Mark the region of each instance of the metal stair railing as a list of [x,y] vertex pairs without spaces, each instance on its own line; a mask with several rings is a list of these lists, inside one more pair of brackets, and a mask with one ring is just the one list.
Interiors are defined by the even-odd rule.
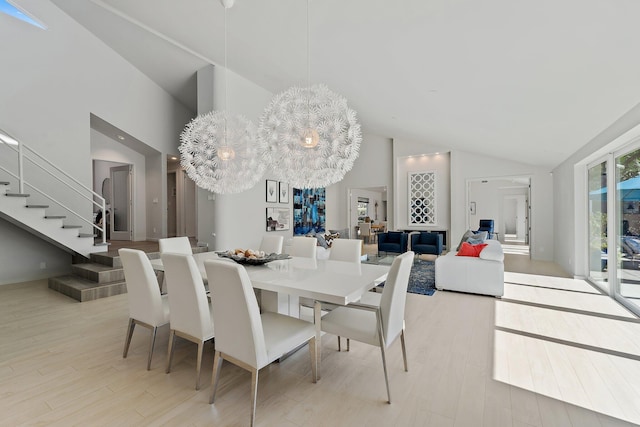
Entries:
[[[106,202],[104,198],[57,166],[23,142],[9,136],[9,142],[2,137],[9,134],[0,129],[0,145],[4,145],[15,152],[17,155],[17,174],[0,165],[0,169],[4,171],[14,178],[18,180],[20,193],[24,195],[24,188],[27,186],[68,211],[85,223],[90,225],[92,229],[101,231],[102,235],[102,243],[106,245],[106,219],[102,221],[102,226],[93,223],[92,219],[90,220],[50,194],[26,180],[24,162],[28,161],[37,168],[37,170],[42,171],[49,175],[66,187],[79,195],[101,209],[103,213],[103,219],[106,214]],[[43,162],[54,170],[53,171],[43,165],[39,162]],[[74,185],[63,179],[63,177],[71,181]]]

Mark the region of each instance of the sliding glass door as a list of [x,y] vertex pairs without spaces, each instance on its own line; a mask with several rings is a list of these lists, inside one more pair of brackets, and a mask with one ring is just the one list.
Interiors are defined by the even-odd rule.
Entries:
[[616,298],[635,311],[640,310],[640,147],[622,154],[616,154],[615,160],[616,170],[615,184],[616,222],[616,241],[618,248],[619,259],[614,292]]
[[588,221],[589,245],[588,249],[589,253],[588,261],[589,265],[589,277],[591,281],[607,292],[608,272],[607,212],[607,162],[603,161],[588,168],[588,190],[589,194],[588,203]]

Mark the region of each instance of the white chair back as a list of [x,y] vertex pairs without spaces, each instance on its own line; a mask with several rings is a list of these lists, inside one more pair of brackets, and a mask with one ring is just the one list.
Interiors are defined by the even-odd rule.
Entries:
[[371,235],[371,223],[364,222],[359,224],[360,232],[361,237],[370,237]]
[[167,323],[168,319],[163,306],[159,285],[153,269],[147,256],[144,252],[139,250],[122,248],[118,252],[122,262],[126,282],[129,305],[129,317],[148,324],[152,326],[160,326]]
[[204,264],[213,298],[212,299],[214,318],[215,324],[219,325],[216,336],[215,345],[216,350],[241,361],[258,370],[269,363],[260,313],[255,294],[246,270],[240,265],[219,260],[208,260]]
[[192,250],[190,242],[188,237],[175,237],[171,238],[165,238],[159,239],[159,250],[160,254],[169,252],[171,253],[188,254],[192,254]]
[[283,236],[279,235],[266,235],[262,237],[262,241],[260,246],[260,250],[265,252],[267,254],[275,253],[277,254],[281,254],[284,240]]
[[403,331],[406,296],[409,278],[414,258],[414,252],[408,251],[395,258],[387,276],[380,303],[380,310],[381,314],[383,331],[385,339],[385,346],[389,346],[397,337]]
[[295,257],[316,258],[317,246],[317,242],[316,238],[312,238],[303,236],[294,236],[292,246],[291,255]]
[[362,241],[358,239],[343,239],[339,238],[333,240],[329,256],[329,259],[338,261],[355,262],[360,263],[361,259],[362,245]]
[[164,267],[168,290],[170,313],[170,328],[182,332],[202,340],[208,340],[214,336],[214,329],[211,320],[210,308],[207,298],[202,276],[192,255],[171,253],[163,253],[161,256]]

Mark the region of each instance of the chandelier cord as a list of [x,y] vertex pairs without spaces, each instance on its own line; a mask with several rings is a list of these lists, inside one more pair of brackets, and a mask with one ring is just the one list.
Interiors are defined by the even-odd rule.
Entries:
[[309,128],[311,127],[310,118],[310,35],[309,12],[309,8],[310,0],[307,0],[306,20],[307,28],[307,127]]
[[229,113],[228,106],[228,97],[227,93],[228,83],[227,58],[227,8],[225,5],[224,10],[224,71],[224,108],[225,112],[224,121],[224,144],[227,145],[227,117]]

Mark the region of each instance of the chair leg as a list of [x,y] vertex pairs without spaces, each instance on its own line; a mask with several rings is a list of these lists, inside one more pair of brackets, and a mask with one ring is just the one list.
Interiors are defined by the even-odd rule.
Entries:
[[171,363],[172,363],[173,351],[173,346],[175,338],[175,330],[171,329],[170,331],[168,347],[168,358],[166,372],[167,374],[170,373]]
[[405,340],[405,333],[404,324],[401,333],[401,344],[404,362],[404,365],[405,371],[408,371],[408,366],[406,353]]
[[204,346],[204,341],[200,341],[198,344],[197,355],[196,377],[196,390],[200,390],[200,375],[202,359],[203,352]]
[[215,351],[213,366],[212,381],[212,390],[209,403],[212,404],[214,403],[215,395],[219,381],[221,370],[222,363],[224,359],[221,357],[221,353],[219,351]]
[[338,344],[338,350],[340,353],[341,349],[341,337],[339,336],[337,336]]
[[148,359],[147,370],[151,370],[150,369],[152,358],[153,350],[155,342],[157,330],[157,326],[154,326],[151,331],[151,335],[150,339],[149,350]]
[[257,398],[258,373],[258,369],[252,369],[252,379],[251,383],[252,388],[251,395],[251,426],[253,427],[255,423],[256,402]]
[[317,377],[317,360],[315,356],[316,341],[315,337],[314,337],[309,340],[309,351],[311,360],[312,368],[312,375],[313,381],[315,384],[315,380]]
[[378,326],[378,333],[379,341],[381,352],[384,373],[387,392],[389,405],[391,402],[390,389],[389,385],[387,367],[386,363],[385,346],[385,341],[383,333],[382,325],[382,321],[380,315],[379,310],[376,314]]
[[128,351],[132,337],[133,332],[135,327],[135,322],[133,318],[129,318],[129,322],[126,336],[125,341],[123,353],[123,358],[127,358]]
[[350,340],[351,339],[347,338],[347,350],[345,351],[350,351]]

